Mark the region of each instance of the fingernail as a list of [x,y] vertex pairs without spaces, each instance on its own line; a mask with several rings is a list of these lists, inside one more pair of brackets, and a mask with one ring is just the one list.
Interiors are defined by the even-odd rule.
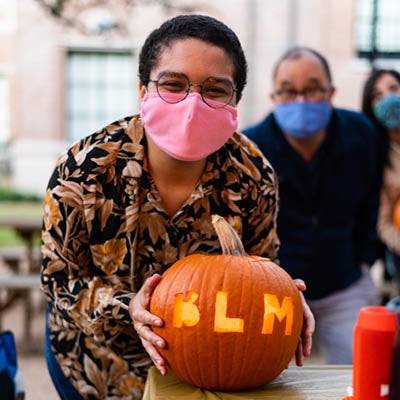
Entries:
[[162,325],[162,321],[159,319],[154,319],[153,322],[153,324],[157,326],[161,326]]
[[160,341],[156,341],[156,345],[159,347],[163,347],[163,342],[159,340]]

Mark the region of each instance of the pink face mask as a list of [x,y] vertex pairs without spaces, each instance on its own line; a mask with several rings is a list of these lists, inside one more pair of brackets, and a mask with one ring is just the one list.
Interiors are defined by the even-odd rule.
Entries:
[[[204,103],[199,93],[191,92],[185,100],[172,104],[168,103],[161,99],[157,93],[145,93],[141,107],[141,119],[146,132],[158,147],[173,158],[184,161],[197,161],[206,157],[221,148],[236,130],[238,125],[236,108],[228,105],[221,108],[212,108]],[[171,94],[164,95],[172,101],[178,97],[182,98],[181,94]],[[207,100],[210,104],[214,103],[220,107],[218,102],[211,100]]]

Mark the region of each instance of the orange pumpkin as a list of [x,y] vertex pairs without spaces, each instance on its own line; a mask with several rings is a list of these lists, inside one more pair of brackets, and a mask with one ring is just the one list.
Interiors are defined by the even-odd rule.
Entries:
[[393,212],[393,222],[397,228],[398,229],[400,230],[400,196],[396,201],[394,205]]
[[303,318],[301,299],[297,288],[292,279],[282,268],[265,258],[247,255],[238,236],[231,226],[221,217],[213,216],[213,223],[223,250],[223,255],[208,255],[196,254],[188,256],[178,261],[164,273],[152,296],[150,311],[164,320],[164,326],[159,328],[153,327],[154,331],[167,341],[167,348],[159,351],[167,362],[173,374],[183,381],[201,388],[219,390],[236,390],[260,386],[274,379],[287,367],[295,352],[301,333]]

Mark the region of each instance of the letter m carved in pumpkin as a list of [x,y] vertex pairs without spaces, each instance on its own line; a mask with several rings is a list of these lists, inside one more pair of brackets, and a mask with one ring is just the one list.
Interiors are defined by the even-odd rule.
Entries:
[[272,334],[274,327],[275,315],[280,322],[286,317],[285,335],[291,335],[293,326],[293,304],[292,299],[289,295],[284,297],[281,306],[277,297],[277,296],[273,294],[264,294],[264,318],[262,330],[262,334]]

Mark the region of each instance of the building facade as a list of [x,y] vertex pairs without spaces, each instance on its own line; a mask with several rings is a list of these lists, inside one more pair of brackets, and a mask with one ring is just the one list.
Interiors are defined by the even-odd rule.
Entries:
[[[129,6],[124,0],[112,1],[70,1],[62,20],[55,18],[36,0],[0,0],[0,168],[9,168],[13,189],[43,195],[57,156],[71,143],[118,118],[138,112],[137,58],[141,45],[149,32],[160,25],[163,20],[183,11],[164,8],[159,2],[137,1],[135,6]],[[223,21],[237,33],[243,45],[249,64],[248,83],[239,107],[240,128],[260,120],[271,109],[272,72],[276,59],[290,46],[296,44],[310,46],[323,53],[331,64],[337,93],[334,101],[337,106],[360,109],[362,85],[372,66],[370,55],[366,57],[362,50],[368,48],[371,26],[367,24],[377,0],[263,0],[175,0],[176,4],[190,11],[211,15]],[[399,69],[399,59],[394,56],[376,62]],[[396,0],[379,0],[398,10]]]

